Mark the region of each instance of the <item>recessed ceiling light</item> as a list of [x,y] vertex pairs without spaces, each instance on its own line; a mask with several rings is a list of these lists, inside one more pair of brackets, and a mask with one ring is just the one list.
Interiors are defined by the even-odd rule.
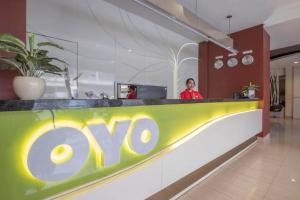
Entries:
[[300,62],[296,61],[295,60],[294,64],[298,64]]
[[128,49],[128,51],[130,54],[133,50],[132,49]]

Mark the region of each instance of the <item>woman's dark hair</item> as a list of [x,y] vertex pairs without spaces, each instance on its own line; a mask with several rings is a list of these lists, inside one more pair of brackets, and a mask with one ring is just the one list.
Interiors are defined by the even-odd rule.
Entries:
[[136,90],[136,86],[134,85],[130,85],[129,88],[134,91]]
[[192,78],[188,78],[186,81],[186,85],[190,82],[188,81],[193,81],[195,85],[195,80]]

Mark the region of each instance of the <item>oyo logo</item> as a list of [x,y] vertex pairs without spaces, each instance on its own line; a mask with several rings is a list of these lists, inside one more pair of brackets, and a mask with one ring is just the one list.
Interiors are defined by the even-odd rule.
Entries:
[[[32,175],[37,178],[44,181],[60,181],[69,178],[80,171],[89,157],[91,146],[87,137],[78,129],[67,127],[59,127],[46,132],[35,141],[30,148],[27,159],[28,168]],[[130,120],[116,121],[114,125],[114,129],[110,131],[105,123],[100,123],[91,125],[87,125],[87,127],[91,132],[96,143],[102,151],[100,156],[103,156],[103,166],[108,167],[119,163],[120,161],[121,148],[126,138],[127,138],[129,148],[137,154],[144,155],[152,151],[155,147],[159,138],[159,129],[157,123],[151,119],[145,118],[134,121]]]

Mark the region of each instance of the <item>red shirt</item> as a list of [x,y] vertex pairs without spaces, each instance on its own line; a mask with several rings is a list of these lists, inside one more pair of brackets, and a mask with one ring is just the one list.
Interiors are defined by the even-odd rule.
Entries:
[[197,91],[193,91],[195,90],[191,91],[185,90],[184,91],[180,93],[180,98],[183,99],[203,99],[203,96]]
[[137,96],[136,92],[132,92],[128,94],[127,97],[129,99],[136,99],[137,97]]

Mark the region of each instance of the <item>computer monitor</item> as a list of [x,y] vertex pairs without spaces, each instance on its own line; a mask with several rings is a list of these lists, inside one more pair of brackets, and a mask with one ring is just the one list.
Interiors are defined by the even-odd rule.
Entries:
[[166,99],[167,97],[167,87],[158,86],[142,85],[138,85],[137,88],[137,98],[140,99]]
[[136,91],[136,98],[139,99],[166,99],[167,97],[167,87],[163,86],[144,85],[133,84],[123,83],[117,83],[117,88],[116,86],[117,94],[117,98],[120,99],[127,99],[127,94],[128,96],[130,86],[134,86]]

